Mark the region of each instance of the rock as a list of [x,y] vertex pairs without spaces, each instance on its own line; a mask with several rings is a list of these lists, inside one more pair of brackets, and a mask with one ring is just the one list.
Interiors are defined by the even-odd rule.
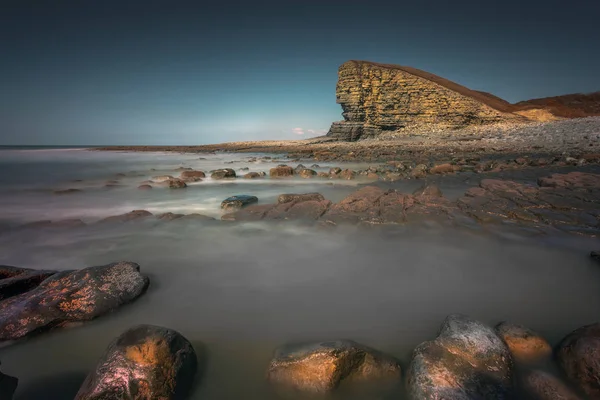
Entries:
[[54,274],[29,291],[11,297],[0,302],[0,340],[18,339],[32,333],[56,327],[69,322],[87,321],[114,310],[122,305],[132,301],[145,292],[149,282],[148,278],[142,275],[139,270],[139,265],[131,262],[119,262],[102,266],[90,267],[74,271],[61,271]]
[[189,170],[185,170],[180,174],[180,178],[183,180],[195,182],[199,181],[203,181],[201,180],[206,177],[205,173],[203,171]]
[[317,172],[311,169],[301,169],[303,170],[296,171],[299,176],[306,179],[307,178],[311,178],[317,175]]
[[537,400],[582,400],[574,392],[556,377],[546,372],[538,370],[533,370],[535,371],[528,372],[523,379],[523,386],[527,393],[533,398]]
[[329,178],[330,176],[330,174],[326,172],[318,172],[317,175],[318,177],[323,178]]
[[291,202],[316,201],[322,201],[326,199],[319,193],[306,193],[304,194],[282,194],[278,196],[277,204],[282,204]]
[[580,172],[570,172],[566,174],[554,174],[548,177],[545,177],[538,179],[538,185],[542,187],[565,188],[596,188],[600,187],[600,175]]
[[169,212],[158,215],[157,218],[160,220],[166,221],[170,221],[181,218],[185,215],[183,214],[178,214],[170,212]]
[[426,165],[422,164],[418,164],[417,166],[410,171],[410,176],[417,179],[424,178],[426,177],[428,169]]
[[496,332],[504,341],[507,345],[514,359],[521,362],[527,363],[544,360],[549,360],[552,354],[552,349],[549,343],[543,337],[522,325],[518,325],[507,322],[502,322],[495,327]]
[[99,223],[103,223],[112,222],[110,223],[119,222],[127,222],[135,220],[139,220],[145,218],[153,216],[153,214],[145,210],[134,210],[130,212],[125,214],[115,216],[111,216],[98,221]]
[[166,182],[175,179],[173,176],[169,175],[158,175],[160,176],[156,176],[152,177],[152,181],[157,182]]
[[72,194],[82,192],[82,190],[73,188],[68,188],[70,189],[59,190],[55,190],[54,193],[59,195]]
[[428,184],[421,187],[413,192],[413,195],[419,197],[443,197],[443,194],[441,190],[438,186],[432,184]]
[[353,170],[347,169],[345,169],[339,173],[339,177],[342,179],[349,180],[354,179],[356,174]]
[[264,218],[267,212],[273,209],[274,205],[270,204],[266,205],[251,205],[244,208],[240,210],[235,212],[222,215],[221,218],[222,221],[256,221],[260,220]]
[[270,176],[275,178],[282,177],[286,177],[293,176],[294,174],[294,170],[292,167],[283,165],[284,166],[280,166],[273,168],[271,168],[269,174]]
[[221,169],[213,171],[211,175],[211,178],[216,180],[221,179],[227,179],[236,178],[236,174],[235,170],[228,168],[224,169]]
[[432,174],[442,174],[453,173],[455,169],[453,165],[448,163],[444,164],[440,164],[433,167],[428,171]]
[[255,172],[249,172],[242,177],[245,179],[253,179],[260,178],[261,176],[259,173]]
[[213,221],[216,219],[215,218],[201,214],[197,213],[192,213],[190,214],[184,215],[178,220],[185,221],[191,220],[200,221]]
[[366,177],[371,180],[379,180],[379,176],[378,174],[373,172],[368,172],[370,173],[367,173]]
[[143,190],[148,190],[154,188],[150,185],[148,184],[145,184],[138,186],[138,189]]
[[329,170],[329,175],[331,176],[335,175],[339,175],[342,171],[342,169],[338,167],[334,167]]
[[187,185],[183,180],[179,179],[173,179],[168,181],[169,183],[169,188],[174,189],[186,188],[187,186]]
[[237,196],[232,196],[224,200],[221,204],[221,208],[225,210],[235,210],[240,209],[251,204],[258,202],[258,198],[256,196],[244,195],[235,195]]
[[399,382],[401,378],[401,367],[397,360],[378,351],[349,340],[337,340],[337,341],[303,344],[290,344],[277,349],[267,371],[267,380],[278,389],[303,392],[307,394],[325,394],[333,391],[343,382],[362,382],[375,383],[380,381],[385,382]]
[[443,127],[459,128],[470,125],[480,125],[500,122],[527,121],[525,117],[511,113],[517,109],[497,97],[480,92],[473,91],[448,80],[414,68],[363,61],[350,60],[339,67],[336,91],[336,102],[342,106],[344,121],[334,122],[326,135],[335,139],[352,141],[360,139],[373,138],[396,131],[415,133]]
[[266,215],[264,219],[280,219],[303,220],[315,220],[319,218],[328,210],[332,203],[328,200],[310,200],[306,201],[294,202],[283,214],[279,215],[275,218],[269,211]]
[[0,371],[0,399],[5,400],[9,400],[13,399],[14,394],[18,385],[18,379],[14,377],[4,374]]
[[296,173],[301,172],[299,171],[303,170],[307,168],[302,164],[298,164],[294,169]]
[[442,325],[439,335],[435,340],[422,343],[414,350],[408,372],[408,387],[410,395],[416,399],[443,399],[447,400],[462,399],[514,399],[513,376],[513,365],[511,356],[507,346],[495,333],[493,329],[466,316],[454,314],[447,317]]
[[93,371],[86,377],[74,400],[122,400],[137,399],[142,400],[161,399],[175,399],[182,398],[190,391],[197,368],[197,356],[190,342],[178,332],[167,328],[149,325],[140,325],[127,330],[111,343]]
[[2,265],[0,265],[0,301],[8,298],[28,291],[33,289],[46,279],[56,273],[56,271],[38,270]]
[[600,322],[582,327],[574,331],[565,337],[556,348],[555,353],[556,358],[559,365],[565,374],[572,383],[589,397],[593,399],[600,399],[600,381],[598,378],[600,375]]

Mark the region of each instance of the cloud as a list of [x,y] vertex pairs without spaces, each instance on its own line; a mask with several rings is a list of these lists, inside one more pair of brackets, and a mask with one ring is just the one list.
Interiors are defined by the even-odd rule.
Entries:
[[323,135],[327,133],[327,129],[306,129],[299,127],[297,127],[292,129],[292,133],[299,135],[305,135],[303,134],[314,135]]

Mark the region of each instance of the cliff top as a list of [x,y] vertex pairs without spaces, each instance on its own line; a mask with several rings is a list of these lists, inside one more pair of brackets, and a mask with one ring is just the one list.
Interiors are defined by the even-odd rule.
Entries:
[[542,108],[547,109],[555,115],[560,117],[569,118],[573,118],[593,116],[600,116],[600,91],[586,94],[570,94],[566,95],[542,98],[528,100],[519,102],[514,105],[521,110],[526,110],[536,108]]
[[470,97],[490,107],[502,112],[512,113],[518,109],[511,104],[498,97],[485,92],[481,92],[473,90],[449,80],[428,72],[416,68],[391,64],[386,64],[361,60],[351,60],[341,65],[343,66],[351,63],[358,66],[369,65],[387,69],[395,69],[400,70],[412,75],[428,80],[464,96]]

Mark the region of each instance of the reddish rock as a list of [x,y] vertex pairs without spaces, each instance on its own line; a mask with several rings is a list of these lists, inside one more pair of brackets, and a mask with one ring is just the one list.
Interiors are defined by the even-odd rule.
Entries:
[[108,217],[98,221],[99,223],[114,222],[127,222],[141,219],[153,216],[153,214],[145,210],[134,210],[125,214],[113,216]]
[[543,187],[566,188],[600,188],[600,175],[580,172],[572,172],[565,174],[554,174],[548,177],[538,179],[539,186]]
[[269,204],[267,205],[251,205],[240,210],[232,213],[225,214],[221,216],[221,220],[226,221],[255,221],[263,219],[266,213],[275,207],[275,205]]
[[248,172],[250,173],[246,173],[243,177],[245,179],[253,179],[260,178],[261,176],[259,173],[255,172]]
[[445,164],[441,164],[433,167],[428,171],[432,174],[445,174],[454,172],[454,166],[451,164],[447,163]]
[[368,172],[366,176],[368,179],[375,180],[379,180],[379,175],[375,173],[371,172],[370,172],[369,173]]
[[439,188],[438,186],[432,184],[428,184],[416,190],[413,193],[414,196],[423,197],[443,197],[443,193],[442,192]]
[[307,193],[303,194],[283,194],[279,195],[277,200],[278,204],[282,204],[292,202],[315,201],[321,201],[325,200],[323,196],[319,193]]
[[317,175],[317,177],[324,178],[328,178],[330,177],[329,173],[325,172],[318,172]]
[[355,178],[356,173],[352,170],[348,169],[345,169],[339,173],[340,180],[341,179],[350,180]]
[[168,181],[169,184],[169,188],[173,189],[177,189],[186,188],[187,186],[187,185],[183,180],[179,179],[173,179]]
[[496,333],[504,340],[515,360],[526,363],[536,362],[542,360],[549,360],[552,354],[552,349],[549,343],[543,337],[529,329],[523,326],[514,324],[507,322],[502,322],[495,327]]
[[203,171],[189,170],[185,170],[180,174],[180,178],[183,180],[190,181],[202,181],[202,179],[206,177],[206,175]]
[[317,172],[311,169],[301,169],[296,173],[301,177],[307,179],[307,178],[311,178],[317,175]]
[[285,177],[290,177],[294,175],[294,170],[292,167],[288,166],[280,166],[270,169],[269,175],[274,178]]
[[68,322],[87,321],[109,312],[133,300],[141,295],[148,285],[148,278],[139,273],[139,265],[129,262],[119,262],[103,266],[91,267],[75,271],[61,271],[54,274],[29,291],[13,296],[0,302],[0,340],[8,340],[17,339],[38,331],[55,327]]
[[315,200],[304,201],[293,204],[291,208],[287,211],[286,215],[286,219],[294,219],[292,220],[302,219],[315,220],[321,217],[328,209],[332,205],[331,201],[327,200],[323,200],[319,201]]
[[147,400],[154,399],[171,399],[184,398],[190,391],[197,370],[197,356],[190,342],[178,332],[166,328],[149,325],[140,325],[126,331],[111,343],[93,371],[87,377],[76,395],[74,400],[129,399]]
[[414,167],[410,172],[410,176],[413,178],[418,179],[425,178],[427,174],[427,170],[428,170],[427,166],[423,164],[420,164]]
[[565,337],[557,347],[555,353],[559,365],[571,382],[591,399],[596,399],[600,398],[600,381],[598,378],[600,375],[600,322],[582,327],[574,331]]

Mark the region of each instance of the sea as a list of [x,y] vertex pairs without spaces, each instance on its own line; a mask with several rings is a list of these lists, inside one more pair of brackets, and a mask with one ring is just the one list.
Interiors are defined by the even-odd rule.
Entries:
[[[450,228],[432,225],[363,229],[347,227],[324,229],[292,223],[221,223],[221,200],[236,194],[257,195],[260,204],[274,203],[279,194],[318,192],[336,203],[363,184],[360,180],[343,181],[322,179],[240,179],[221,181],[208,178],[177,190],[157,186],[150,190],[138,190],[140,183],[160,175],[179,176],[182,167],[205,171],[231,167],[239,173],[267,171],[275,165],[299,163],[280,156],[258,154],[95,151],[91,146],[29,147],[1,146],[0,153],[0,264],[31,268],[65,270],[123,261],[135,261],[151,279],[148,292],[131,304],[79,326],[54,331],[0,347],[1,372],[20,379],[15,399],[73,399],[83,380],[115,337],[136,324],[160,325],[177,330],[193,344],[203,363],[190,399],[277,399],[265,381],[266,370],[276,348],[287,343],[351,339],[397,357],[406,371],[413,348],[423,341],[433,339],[446,315],[459,312],[493,325],[506,320],[527,326],[543,335],[553,346],[575,328],[598,321],[600,306],[600,269],[589,257],[598,239],[572,235],[538,235],[512,228]],[[216,221],[197,220],[162,222],[150,220],[106,226],[94,223],[102,218],[141,209],[155,213],[198,213],[215,217]],[[456,197],[479,181],[473,175],[435,179],[446,195]],[[43,220],[57,221],[76,218],[86,222],[86,227],[67,229],[19,229],[22,224]],[[330,167],[366,168],[368,164],[317,163],[316,171],[327,171]],[[408,194],[424,183],[418,181],[388,183]],[[56,190],[78,189],[68,194],[56,194]],[[404,398],[401,389],[388,398]],[[346,392],[344,399],[360,398]]]

